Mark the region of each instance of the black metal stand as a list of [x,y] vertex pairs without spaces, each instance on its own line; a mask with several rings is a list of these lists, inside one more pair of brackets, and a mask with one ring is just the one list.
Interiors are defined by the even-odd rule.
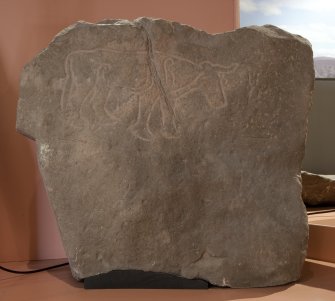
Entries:
[[116,270],[108,273],[92,276],[84,279],[84,285],[85,289],[119,289],[130,288],[153,289],[208,289],[208,282],[200,279],[188,279],[165,273],[151,272],[147,272],[135,270]]

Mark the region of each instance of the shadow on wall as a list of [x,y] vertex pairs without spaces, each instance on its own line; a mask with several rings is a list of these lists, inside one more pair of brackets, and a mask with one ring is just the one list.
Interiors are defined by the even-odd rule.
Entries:
[[0,210],[1,214],[0,225],[0,239],[6,248],[0,248],[0,260],[5,260],[29,258],[33,258],[37,256],[36,239],[36,211],[35,213],[37,167],[32,143],[15,132],[16,107],[18,95],[16,89],[12,86],[6,75],[3,64],[2,58],[0,53],[0,136],[2,141],[0,145]]
[[[58,31],[71,22],[66,18],[60,22],[55,22],[56,17],[64,15],[64,6],[51,1],[39,0],[24,2],[16,0],[1,1],[1,13],[0,24],[5,29],[1,32],[0,41],[1,45],[0,58],[0,133],[2,140],[0,147],[0,238],[3,243],[0,248],[0,261],[28,260],[65,257],[64,249],[60,240],[58,229],[42,181],[37,165],[34,142],[17,133],[15,129],[19,81],[19,75],[24,64],[29,61],[50,42],[52,38]],[[76,0],[71,6],[79,7],[80,3]],[[16,20],[15,25],[7,26],[14,19]],[[59,8],[54,10],[52,6]]]
[[[47,232],[45,225],[51,223],[53,218],[38,168],[35,151],[35,143],[17,133],[15,128],[16,118],[16,109],[18,96],[17,87],[14,88],[5,71],[1,54],[0,52],[0,136],[2,140],[0,146],[0,239],[4,247],[0,248],[0,261],[8,261],[32,259],[52,258],[62,253],[65,255],[61,244],[53,251],[53,242],[59,240],[59,236],[57,232],[57,228],[54,227],[52,233]],[[51,244],[47,245],[42,245],[43,237],[49,237]]]

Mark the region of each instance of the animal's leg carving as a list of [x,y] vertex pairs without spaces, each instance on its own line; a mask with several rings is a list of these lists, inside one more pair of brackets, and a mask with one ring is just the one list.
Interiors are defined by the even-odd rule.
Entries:
[[159,101],[161,114],[162,126],[161,132],[163,137],[168,138],[178,138],[179,135],[175,117],[175,115],[170,113],[169,107],[168,109],[164,101]]
[[174,63],[173,59],[171,58],[166,58],[164,62],[164,70],[166,86],[168,87],[172,87],[172,89],[175,85],[175,76],[171,68],[173,67]]
[[148,103],[148,99],[146,99],[145,95],[136,95],[136,96],[138,103],[138,111],[137,118],[136,122],[132,125],[130,126],[130,130],[133,134],[135,136],[142,140],[146,141],[150,141],[151,140],[153,135],[149,128],[148,123],[150,119],[150,115],[153,108],[154,102]]
[[104,65],[100,66],[97,72],[97,80],[95,88],[95,93],[92,99],[91,104],[95,114],[94,125],[95,128],[98,128],[104,125],[112,124],[118,120],[110,115],[108,115],[105,109],[106,103],[108,99],[110,91],[110,81],[108,77],[110,70],[109,66]]
[[112,96],[115,91],[114,92],[111,88],[108,92],[107,97],[104,103],[103,108],[104,111],[106,115],[110,118],[110,122],[107,123],[113,122],[112,123],[119,121],[120,121],[120,119],[117,115],[120,109],[120,102],[118,98],[116,101],[117,102],[113,104],[113,109],[110,109],[109,103]]

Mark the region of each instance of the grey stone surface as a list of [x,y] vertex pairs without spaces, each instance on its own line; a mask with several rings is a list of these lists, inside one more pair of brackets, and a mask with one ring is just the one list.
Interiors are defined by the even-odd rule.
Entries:
[[306,205],[314,206],[331,205],[335,205],[335,175],[320,175],[307,172],[303,171],[301,174],[302,180],[302,196],[303,200]]
[[307,120],[314,80],[312,52],[308,41],[272,26],[242,28],[232,32],[213,35],[173,22],[143,18],[134,21],[112,20],[95,24],[79,22],[59,33],[46,49],[25,66],[21,80],[21,90],[17,118],[17,130],[35,139],[38,147],[38,161],[47,191],[55,213],[74,277],[78,279],[116,269],[133,269],[171,273],[190,278],[199,277],[219,286],[246,287],[279,285],[298,279],[306,252],[308,229],[305,211],[301,198],[300,167],[303,156]]

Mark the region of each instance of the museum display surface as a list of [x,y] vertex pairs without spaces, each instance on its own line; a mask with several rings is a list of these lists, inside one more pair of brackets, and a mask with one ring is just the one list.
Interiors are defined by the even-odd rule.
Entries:
[[306,253],[308,234],[307,216],[301,197],[300,169],[304,153],[307,121],[314,81],[312,50],[307,40],[270,25],[242,28],[232,32],[212,35],[175,22],[140,17],[134,21],[120,20],[106,20],[97,24],[78,22],[59,33],[46,49],[25,66],[21,78],[21,87],[17,118],[17,130],[36,141],[39,165],[50,200],[55,213],[73,276],[80,279],[119,270],[133,270],[165,273],[191,279],[202,279],[213,285],[235,287],[262,287],[289,283],[299,278]]

